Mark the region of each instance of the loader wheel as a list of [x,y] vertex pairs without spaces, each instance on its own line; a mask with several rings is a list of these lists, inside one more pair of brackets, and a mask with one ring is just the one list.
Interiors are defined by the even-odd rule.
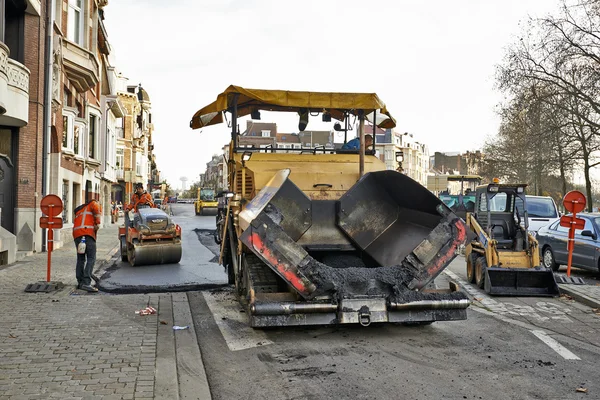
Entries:
[[477,261],[478,257],[475,253],[471,253],[466,259],[466,263],[467,281],[470,283],[475,283],[475,265]]
[[120,251],[121,259],[123,262],[127,262],[128,261],[127,250],[127,243],[125,235],[120,238]]
[[475,264],[475,283],[478,288],[482,289],[484,288],[485,280],[485,271],[487,268],[487,263],[484,256],[481,257],[478,257]]
[[543,265],[547,268],[552,270],[553,271],[558,271],[560,265],[557,264],[554,257],[551,247],[548,246],[544,248],[543,253],[542,259]]

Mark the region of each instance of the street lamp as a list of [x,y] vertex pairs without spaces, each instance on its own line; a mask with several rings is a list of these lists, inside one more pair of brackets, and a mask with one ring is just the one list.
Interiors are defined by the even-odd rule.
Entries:
[[244,151],[242,154],[241,160],[242,162],[242,166],[245,167],[245,163],[250,160],[251,156],[252,156],[252,152],[248,151]]
[[396,154],[396,160],[398,164],[397,171],[402,173],[403,172],[403,168],[402,165],[404,154],[403,156],[403,151],[397,151]]

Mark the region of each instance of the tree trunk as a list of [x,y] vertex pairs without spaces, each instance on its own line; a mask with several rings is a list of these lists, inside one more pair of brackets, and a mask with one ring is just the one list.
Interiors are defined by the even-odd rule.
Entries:
[[558,158],[559,163],[560,177],[562,185],[561,198],[565,196],[567,192],[567,179],[565,171],[563,150],[561,145],[560,138],[560,130],[557,130],[555,137],[556,143],[556,147],[558,151]]

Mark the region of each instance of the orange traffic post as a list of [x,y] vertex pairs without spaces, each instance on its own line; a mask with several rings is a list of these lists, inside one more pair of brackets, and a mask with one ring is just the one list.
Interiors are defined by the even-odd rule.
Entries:
[[48,195],[41,199],[40,205],[43,215],[40,219],[40,227],[47,229],[47,276],[46,280],[49,284],[51,280],[51,254],[53,250],[54,235],[53,233],[54,229],[61,229],[63,225],[63,219],[57,216],[63,212],[63,204],[61,199],[55,195]]
[[47,277],[46,281],[49,282],[51,281],[51,255],[53,248],[53,229],[51,228],[49,229],[48,230],[48,244],[47,271]]
[[566,210],[572,213],[571,215],[561,217],[560,221],[560,225],[569,228],[568,243],[567,249],[568,251],[567,277],[570,277],[572,258],[574,247],[575,229],[584,229],[585,225],[585,220],[577,217],[577,213],[582,211],[585,209],[586,201],[585,195],[579,191],[571,191],[565,195],[563,199],[563,204]]

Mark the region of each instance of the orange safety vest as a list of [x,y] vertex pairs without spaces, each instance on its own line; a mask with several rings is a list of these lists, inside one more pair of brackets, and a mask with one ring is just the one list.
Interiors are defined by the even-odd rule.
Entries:
[[92,201],[82,206],[78,207],[75,212],[75,217],[73,229],[73,237],[75,238],[83,236],[90,236],[96,240],[96,232],[93,226],[101,224],[101,211],[97,201]]
[[145,192],[140,196],[136,193],[133,194],[131,198],[131,202],[128,206],[128,210],[132,209],[136,211],[139,204],[147,204],[151,207],[153,208],[155,207],[154,203],[150,194],[146,192]]

